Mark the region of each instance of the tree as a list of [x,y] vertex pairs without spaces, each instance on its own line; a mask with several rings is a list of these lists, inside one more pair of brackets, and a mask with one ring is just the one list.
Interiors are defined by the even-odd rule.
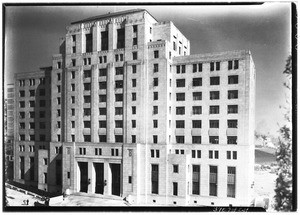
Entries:
[[[285,109],[285,113],[284,115],[286,122],[286,124],[280,127],[279,132],[280,135],[276,152],[276,160],[278,165],[277,170],[277,175],[275,193],[275,210],[280,211],[290,211],[293,209],[292,200],[292,141],[291,132],[292,134],[291,125],[291,106],[289,101],[291,96],[286,96],[287,106],[281,107]],[[290,55],[286,62],[285,70],[284,70],[283,74],[285,74],[288,80],[284,84],[285,88],[290,91],[291,87],[292,65],[292,59]]]

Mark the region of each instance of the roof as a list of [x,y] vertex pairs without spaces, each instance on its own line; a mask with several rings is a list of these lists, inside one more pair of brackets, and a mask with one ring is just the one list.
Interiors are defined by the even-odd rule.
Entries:
[[156,20],[149,12],[144,9],[134,9],[130,10],[120,11],[119,12],[103,14],[103,15],[96,16],[85,19],[78,21],[70,23],[72,24],[76,24],[81,23],[88,22],[96,20],[104,19],[106,18],[120,16],[122,15],[134,13],[146,11],[149,14]]

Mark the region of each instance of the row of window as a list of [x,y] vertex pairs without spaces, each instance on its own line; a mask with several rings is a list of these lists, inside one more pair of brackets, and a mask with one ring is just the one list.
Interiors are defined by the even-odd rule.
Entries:
[[[227,197],[230,197],[235,198],[236,194],[236,167],[232,167],[228,166],[227,169]],[[218,196],[218,166],[209,166],[209,196]],[[191,194],[196,195],[200,195],[200,165],[192,165],[192,190]],[[157,164],[151,164],[151,193],[154,194],[159,194],[159,165]],[[178,195],[178,182],[173,182],[173,195],[176,196]],[[178,165],[174,165],[173,168],[173,172],[176,173],[178,172]],[[190,193],[189,190],[188,193]]]
[[[36,84],[36,79],[28,79],[29,83],[29,86],[35,86]],[[26,80],[24,79],[20,80],[19,81],[19,86],[24,87],[26,84]],[[40,77],[39,82],[38,84],[43,85],[45,84],[45,78],[41,78]]]
[[[46,100],[40,100],[39,103],[39,107],[45,107],[46,105]],[[19,104],[20,109],[21,108],[25,108],[25,101],[20,101]],[[35,101],[29,101],[29,107],[35,107]]]
[[[44,111],[39,111],[39,116],[38,114],[39,118],[45,118],[46,114],[46,112]],[[21,119],[25,119],[25,115],[26,115],[24,111],[20,111],[22,112],[19,112],[19,118]],[[29,118],[35,118],[36,116],[35,112],[34,111],[30,111],[29,114]]]
[[[238,75],[231,75],[229,76],[228,77],[228,84],[238,84]],[[211,86],[216,85],[220,85],[220,77],[218,76],[214,76],[216,77],[210,77],[210,84]],[[202,78],[193,78],[193,80],[191,84],[191,86],[195,87],[202,86]],[[186,85],[186,80],[184,79],[176,79],[176,87],[178,88],[187,86]]]
[[[37,140],[41,141],[45,141],[46,139],[46,135],[44,134],[40,134],[39,137],[39,139]],[[37,141],[36,137],[35,139],[36,135],[32,134],[34,135],[29,135],[29,141]],[[21,141],[25,141],[25,134],[20,134],[19,136],[19,140]]]
[[[238,99],[238,90],[228,90],[227,93],[228,96],[226,97],[229,99]],[[220,98],[220,91],[210,91],[209,97],[210,95],[210,100],[219,100]],[[202,92],[193,92],[193,100],[202,100]],[[176,101],[185,101],[185,93],[176,93]]]
[[[29,95],[30,97],[34,97],[36,94],[35,90],[29,90]],[[39,89],[39,96],[45,96],[45,89]],[[25,97],[25,90],[20,90],[19,93],[19,97]]]

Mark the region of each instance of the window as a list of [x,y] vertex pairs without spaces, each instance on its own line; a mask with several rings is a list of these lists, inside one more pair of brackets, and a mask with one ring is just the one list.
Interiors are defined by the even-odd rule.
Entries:
[[176,115],[184,115],[185,113],[185,107],[176,107]]
[[91,142],[91,135],[83,135],[84,139],[84,142]]
[[45,89],[40,89],[39,92],[40,97],[41,96],[45,96]]
[[91,96],[84,96],[84,103],[91,103]]
[[115,94],[115,96],[116,102],[123,101],[123,94]]
[[57,85],[57,92],[60,93],[61,91],[61,86],[59,85]]
[[[20,101],[19,103],[19,107],[22,108],[26,107],[25,106],[25,101]],[[34,107],[34,102],[35,101],[30,101],[30,107]],[[31,106],[32,104],[33,106]]]
[[195,144],[201,144],[201,136],[192,136],[192,143]]
[[132,120],[132,128],[136,128],[136,120]]
[[153,128],[158,128],[158,120],[153,120]]
[[116,143],[122,143],[123,141],[123,135],[115,135],[115,139]]
[[35,141],[35,135],[30,135],[30,139],[28,140],[32,141]]
[[45,107],[46,105],[46,101],[44,100],[40,100],[39,105],[41,107]]
[[238,75],[231,75],[233,76],[228,76],[228,84],[238,84]]
[[136,143],[136,135],[132,135],[132,143]]
[[179,173],[179,165],[177,164],[175,165],[173,165],[173,173]]
[[[25,112],[19,112],[19,118],[24,119],[25,117]],[[30,118],[33,118],[35,117],[31,117],[31,114],[30,114]],[[29,113],[33,113],[31,112]]]
[[233,151],[233,159],[235,159],[236,161],[237,157],[237,151]]
[[76,59],[71,59],[71,63],[74,68],[76,65]]
[[185,121],[183,120],[176,120],[176,128],[185,128]]
[[219,106],[210,106],[210,114],[219,114]]
[[158,64],[154,64],[153,69],[154,74],[155,73],[159,71],[159,65]]
[[176,82],[176,87],[185,87],[185,79],[177,79]]
[[[30,93],[30,97],[34,97],[35,95],[35,90],[30,90],[29,93]],[[25,93],[24,91],[24,95],[25,97]],[[24,96],[19,95],[22,97]]]
[[[29,117],[31,118],[35,118],[35,112],[29,112]],[[25,113],[25,112],[21,112],[20,111],[21,118],[26,118],[25,117]],[[23,116],[24,114],[24,117],[22,117],[22,113],[23,113],[24,113]]]
[[61,122],[59,121],[57,121],[57,128],[61,128]]
[[75,84],[71,84],[71,91],[75,91]]
[[117,49],[124,48],[125,46],[125,28],[120,28],[122,29],[117,29]]
[[43,136],[41,133],[40,137],[40,141],[45,141],[46,138],[44,134]]
[[84,128],[91,128],[91,122],[89,121],[84,121]]
[[91,114],[91,109],[89,108],[84,108],[84,112],[83,115],[86,116],[90,116]]
[[236,120],[228,120],[228,122],[227,120],[228,128],[237,128],[238,126],[238,121]]
[[40,119],[41,118],[45,118],[45,111],[40,111],[39,114]]
[[238,97],[238,90],[229,90],[228,93],[228,99],[237,99]]
[[75,116],[75,109],[71,109],[71,115],[74,116]]
[[135,38],[137,37],[133,38],[133,45],[137,45],[137,38]]
[[[31,129],[35,129],[35,123],[34,122],[30,122],[29,125],[30,130]],[[25,124],[24,127],[25,129]]]
[[[29,101],[29,107],[35,107],[35,101]],[[24,104],[21,104],[24,102],[20,102],[20,107],[25,107],[25,101]]]
[[192,110],[193,115],[198,115],[202,114],[202,106],[194,106],[193,105]]
[[133,60],[137,60],[137,52],[132,52],[132,56]]
[[218,91],[210,91],[210,100],[216,100],[220,99],[220,92]]
[[99,103],[106,102],[107,100],[107,99],[106,95],[99,95]]
[[195,128],[201,128],[201,120],[192,120],[192,127]]
[[231,159],[231,151],[227,151],[226,155],[227,153],[227,159]]
[[181,67],[181,73],[185,73],[185,69],[186,67],[187,66],[183,65]]
[[86,155],[86,148],[81,148],[80,146],[79,150],[79,154],[82,155]]
[[123,75],[124,71],[124,68],[122,67],[117,67],[115,68],[116,74],[117,75]]
[[61,79],[61,74],[59,73],[57,73],[57,80],[60,81]]
[[99,76],[102,77],[106,76],[107,74],[107,69],[99,69]]
[[132,106],[132,114],[135,115],[136,113],[136,106]]
[[198,100],[202,100],[202,92],[193,92],[193,99],[194,101]]
[[158,106],[153,106],[153,114],[158,114]]
[[236,168],[234,167],[227,167],[227,197],[230,197],[235,198],[235,188],[236,172]]
[[106,135],[99,135],[99,142],[101,142],[102,143],[107,141],[107,139]]
[[159,52],[160,51],[156,50],[154,52],[154,58],[159,58]]
[[193,78],[193,87],[202,86],[202,78]]
[[84,90],[86,91],[90,91],[91,89],[91,83],[84,83]]
[[185,101],[185,93],[176,93],[176,101]]
[[209,190],[209,195],[212,196],[217,196],[217,175],[218,173],[217,166],[210,166],[210,174],[209,181],[210,185]]
[[75,121],[71,121],[71,128],[75,128]]
[[176,68],[176,73],[179,74],[180,72],[180,65],[177,65]]
[[210,77],[210,85],[219,85],[220,83],[220,77]]
[[156,164],[151,164],[151,193],[154,194],[158,194],[159,186],[159,166]]
[[192,165],[192,169],[193,173],[192,178],[192,194],[195,195],[200,195],[200,165]]
[[158,136],[157,135],[153,135],[153,143],[156,144],[157,144],[158,138]]
[[154,92],[153,95],[153,100],[158,100],[158,92]]
[[183,144],[184,142],[184,136],[176,136],[176,143],[179,144]]
[[198,71],[201,72],[202,72],[202,63],[199,63],[198,66]]
[[103,56],[103,62],[106,63],[107,61],[107,56]]
[[228,105],[228,114],[237,114],[238,112],[238,105]]
[[219,144],[219,137],[217,136],[209,136],[209,143],[212,144]]
[[101,90],[102,89],[106,89],[107,87],[107,82],[103,81],[105,82],[99,82],[99,89]]
[[99,128],[106,128],[106,121],[99,121]]
[[132,101],[136,101],[136,93],[132,93]]
[[233,61],[231,60],[232,61],[228,61],[228,70],[232,70],[233,66]]
[[115,88],[123,88],[123,80],[118,80],[116,81],[115,82]]
[[100,148],[95,148],[95,155],[102,155],[102,149]]
[[227,136],[227,144],[237,144],[237,136]]
[[46,158],[43,159],[43,164],[46,165],[48,165],[48,159]]
[[239,61],[238,60],[234,60],[234,69],[238,69],[239,67]]
[[132,65],[132,73],[135,74],[136,72],[136,67],[137,69],[136,65]]
[[214,71],[214,62],[211,62],[210,65],[210,71]]
[[136,87],[136,79],[132,79],[132,87]]
[[[21,97],[25,97],[25,91],[23,90],[21,91],[19,91],[19,96]],[[30,92],[33,91],[34,93],[34,90],[30,90]],[[31,92],[30,95],[31,97]],[[34,96],[34,95],[33,94],[33,96]]]
[[197,64],[193,64],[193,73],[197,72]]
[[219,120],[211,120],[209,121],[210,125],[210,128],[219,128]]
[[85,35],[86,43],[86,52],[89,53],[87,52],[92,52],[93,44],[93,37],[91,36],[94,36],[90,33],[91,34],[87,34]]
[[178,183],[177,182],[173,182],[173,195],[176,196],[178,195]]
[[123,120],[115,120],[115,127],[118,128],[123,128]]
[[121,107],[115,107],[115,115],[122,115],[123,113],[123,108]]
[[158,86],[158,78],[154,78],[153,81],[153,86]]
[[216,62],[216,71],[219,71],[220,69],[220,62]]
[[25,80],[19,80],[19,86],[25,86]]
[[133,32],[136,33],[137,31],[137,25],[133,25]]
[[91,63],[91,58],[84,58],[83,61],[84,61],[84,65],[90,65]]

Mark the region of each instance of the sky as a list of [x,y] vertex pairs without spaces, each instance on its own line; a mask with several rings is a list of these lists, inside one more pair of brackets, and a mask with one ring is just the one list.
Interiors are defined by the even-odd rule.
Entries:
[[159,21],[172,21],[179,30],[190,40],[191,48],[191,54],[200,54],[238,50],[250,50],[256,67],[256,130],[263,133],[276,134],[279,128],[283,123],[283,111],[278,107],[285,104],[285,95],[290,93],[284,90],[283,83],[285,79],[283,72],[286,60],[291,51],[291,4],[286,2],[278,3],[272,2],[261,5],[225,5],[221,6],[195,5],[140,5],[122,6],[118,5],[110,6],[12,6],[6,7],[5,22],[5,53],[4,68],[5,84],[13,83],[14,73],[37,71],[40,67],[51,66],[52,62],[52,55],[59,53],[59,40],[66,35],[66,27],[72,22],[98,15],[125,10],[139,8],[145,9]]

